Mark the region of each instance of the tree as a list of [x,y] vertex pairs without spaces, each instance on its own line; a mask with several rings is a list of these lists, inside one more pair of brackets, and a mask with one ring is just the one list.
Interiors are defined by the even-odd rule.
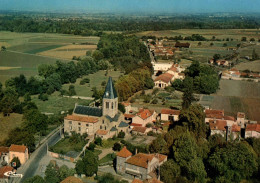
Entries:
[[15,163],[16,164],[15,168],[18,169],[21,165],[21,163],[18,157],[14,157],[11,161],[11,164]]
[[187,109],[195,99],[193,95],[193,82],[192,78],[188,77],[186,77],[183,82],[183,87],[184,87],[183,91],[184,91],[182,98],[183,102],[182,103],[182,107],[183,109]]
[[251,37],[250,42],[254,42],[255,40],[256,39],[252,38]]
[[118,110],[122,112],[123,113],[125,113],[126,112],[125,107],[122,103],[118,103]]
[[46,168],[45,173],[45,178],[44,176],[45,182],[55,183],[59,183],[60,181],[59,175],[58,172],[59,167],[53,163],[50,162]]
[[227,43],[225,43],[224,42],[223,47],[227,47]]
[[87,151],[85,156],[84,156],[82,160],[84,164],[84,169],[85,175],[90,177],[91,176],[92,176],[97,173],[98,169],[98,159],[97,155],[93,154],[91,151]]
[[100,146],[102,146],[102,139],[100,137],[96,137],[98,138],[95,138],[95,142],[94,143]]
[[242,37],[241,40],[242,41],[244,42],[247,41],[247,37]]
[[85,166],[83,161],[81,160],[79,160],[76,162],[75,169],[78,175],[85,174]]
[[118,133],[118,138],[124,138],[125,136],[125,132],[121,131]]
[[75,169],[71,168],[71,169],[66,166],[67,165],[63,165],[59,168],[58,173],[58,174],[60,181],[61,181],[65,179],[70,176],[74,176],[75,172],[76,174]]
[[33,110],[29,110],[24,113],[24,118],[25,122],[24,123],[24,127],[29,131],[33,133],[37,132],[38,131],[45,132],[47,129],[47,124],[46,122],[48,118],[46,115],[42,114],[41,113],[40,111],[36,109],[31,109]]
[[96,147],[95,143],[91,142],[88,147],[88,150],[93,151],[94,151],[95,147]]
[[68,92],[69,96],[73,96],[76,95],[75,86],[74,85],[70,85],[69,87],[69,91]]
[[221,181],[222,183],[225,179],[225,182],[239,182],[243,179],[248,179],[257,169],[256,155],[255,153],[249,145],[242,142],[237,142],[239,143],[229,143],[225,146],[221,148],[217,148],[215,152],[210,156],[208,160],[210,167],[210,175],[216,179],[217,181]]
[[19,97],[17,92],[16,92],[14,88],[9,87],[5,89],[3,98],[2,98],[1,102],[0,107],[2,110],[4,114],[4,115],[8,115],[13,112],[15,106],[19,104],[19,102],[18,97]]
[[31,97],[29,93],[27,92],[24,96],[24,101],[26,102],[30,102],[31,101]]
[[221,55],[219,54],[215,54],[214,53],[213,58],[215,62],[221,58]]
[[121,146],[120,143],[116,142],[113,146],[113,150],[116,151],[120,151],[121,150]]
[[100,60],[104,58],[104,56],[102,52],[98,50],[96,50],[92,53],[92,57],[96,60]]
[[52,87],[54,91],[59,91],[62,87],[61,78],[59,74],[55,73],[52,74],[46,78],[46,82],[48,86],[48,88],[51,88]]
[[158,153],[167,154],[168,152],[167,144],[164,139],[162,135],[160,135],[154,140],[153,140],[149,147],[150,152],[153,153]]
[[196,137],[201,137],[205,138],[206,137],[207,127],[205,123],[205,118],[204,109],[201,105],[195,104],[191,105],[188,108],[181,110],[181,112],[179,116],[179,122],[182,123],[183,126],[187,126],[189,130],[196,134]]
[[6,47],[5,46],[1,46],[1,51],[6,51]]
[[200,42],[198,42],[198,46],[201,46],[203,44]]
[[57,68],[56,65],[50,64],[42,64],[38,66],[38,71],[39,75],[44,77],[45,78],[46,78],[51,75],[55,73]]
[[180,176],[181,173],[180,166],[175,162],[171,159],[169,160],[163,164],[160,168],[160,172],[161,180],[166,183],[170,183],[174,182],[175,179]]
[[30,178],[29,178],[24,181],[24,183],[45,183],[44,179],[40,176],[38,175],[35,176]]
[[194,77],[199,76],[200,70],[200,65],[198,61],[193,61],[191,65],[185,70],[186,74],[187,75],[194,78]]

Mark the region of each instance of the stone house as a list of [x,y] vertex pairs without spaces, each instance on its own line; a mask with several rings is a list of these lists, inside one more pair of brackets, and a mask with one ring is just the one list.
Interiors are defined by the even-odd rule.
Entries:
[[122,174],[127,174],[131,175],[135,178],[138,178],[143,180],[153,178],[157,178],[158,176],[156,170],[157,168],[167,161],[167,156],[160,154],[149,154],[139,153],[133,156],[132,155],[130,151],[129,152],[125,146],[118,154],[117,152],[117,172],[121,173]]
[[245,130],[245,138],[253,137],[258,138],[260,138],[260,124],[247,124]]
[[9,147],[6,147],[0,146],[0,167],[4,161],[7,165],[9,162]]
[[131,126],[140,126],[144,127],[149,123],[153,123],[156,119],[156,112],[153,110],[145,109],[141,109],[140,108],[139,113],[137,113],[135,117],[132,118],[132,122]]
[[206,114],[205,119],[205,123],[209,123],[210,120],[217,120],[215,119],[222,120],[224,117],[224,110],[220,110],[206,109],[205,112],[205,116]]
[[237,121],[236,121],[238,125],[240,125],[243,129],[245,126],[246,121],[245,118],[245,113],[239,112],[237,114]]
[[155,77],[154,83],[155,87],[160,88],[165,88],[169,86],[171,86],[171,81],[175,80],[174,79],[174,75],[173,75],[169,73],[164,73],[160,75],[156,78]]
[[227,131],[226,126],[227,128],[227,122],[224,120],[211,120],[209,121],[210,131],[210,135],[219,134],[224,137]]
[[29,159],[29,155],[28,148],[26,146],[22,145],[16,145],[12,144],[9,149],[9,160],[11,161],[14,157],[18,157],[20,161],[20,162],[22,165]]
[[119,127],[120,123],[124,120],[124,116],[118,109],[118,98],[117,93],[114,87],[113,82],[111,77],[109,77],[105,90],[102,101],[102,108],[85,106],[79,105],[76,104],[72,114],[64,118],[64,131],[69,134],[73,131],[81,134],[86,133],[89,135],[96,135],[102,138],[109,138],[114,136],[118,134],[118,130],[127,131],[125,127]]
[[152,128],[150,128],[139,126],[134,126],[131,132],[133,133],[131,134],[135,134],[138,135],[136,134],[141,135],[147,135],[148,132],[152,131]]
[[177,121],[179,120],[180,110],[166,109],[162,109],[161,112],[161,120],[164,121]]

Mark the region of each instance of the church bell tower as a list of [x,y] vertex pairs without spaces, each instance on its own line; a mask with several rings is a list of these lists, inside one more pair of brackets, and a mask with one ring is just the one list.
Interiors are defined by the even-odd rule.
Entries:
[[102,110],[103,116],[107,115],[111,117],[112,119],[118,112],[118,98],[117,93],[114,87],[113,82],[111,77],[109,77],[105,90],[103,97],[102,108]]

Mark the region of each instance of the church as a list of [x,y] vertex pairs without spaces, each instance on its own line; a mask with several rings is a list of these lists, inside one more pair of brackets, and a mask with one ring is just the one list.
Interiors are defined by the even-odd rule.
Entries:
[[127,133],[129,129],[129,124],[124,121],[124,116],[118,109],[118,96],[111,77],[109,77],[102,100],[102,108],[98,107],[94,107],[79,105],[76,104],[74,109],[72,115],[67,115],[64,119],[64,132],[70,135],[73,131],[82,135],[82,134],[86,133],[90,136],[100,137],[104,139],[110,138],[117,134],[121,131]]

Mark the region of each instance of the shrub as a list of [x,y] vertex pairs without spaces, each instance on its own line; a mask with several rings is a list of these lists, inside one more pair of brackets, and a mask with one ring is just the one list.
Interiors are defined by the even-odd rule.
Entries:
[[89,145],[88,150],[94,151],[95,147],[96,147],[95,143],[91,142]]
[[125,132],[121,131],[118,133],[118,138],[124,138],[125,136]]
[[48,99],[48,95],[47,94],[43,94],[43,93],[39,95],[38,98],[39,99],[43,101],[47,101]]
[[116,151],[120,151],[121,149],[121,144],[117,142],[116,142],[113,147],[113,150]]
[[97,145],[102,146],[102,139],[99,137],[96,138],[94,143]]
[[158,102],[158,100],[157,99],[153,99],[151,103],[153,104],[157,104]]

